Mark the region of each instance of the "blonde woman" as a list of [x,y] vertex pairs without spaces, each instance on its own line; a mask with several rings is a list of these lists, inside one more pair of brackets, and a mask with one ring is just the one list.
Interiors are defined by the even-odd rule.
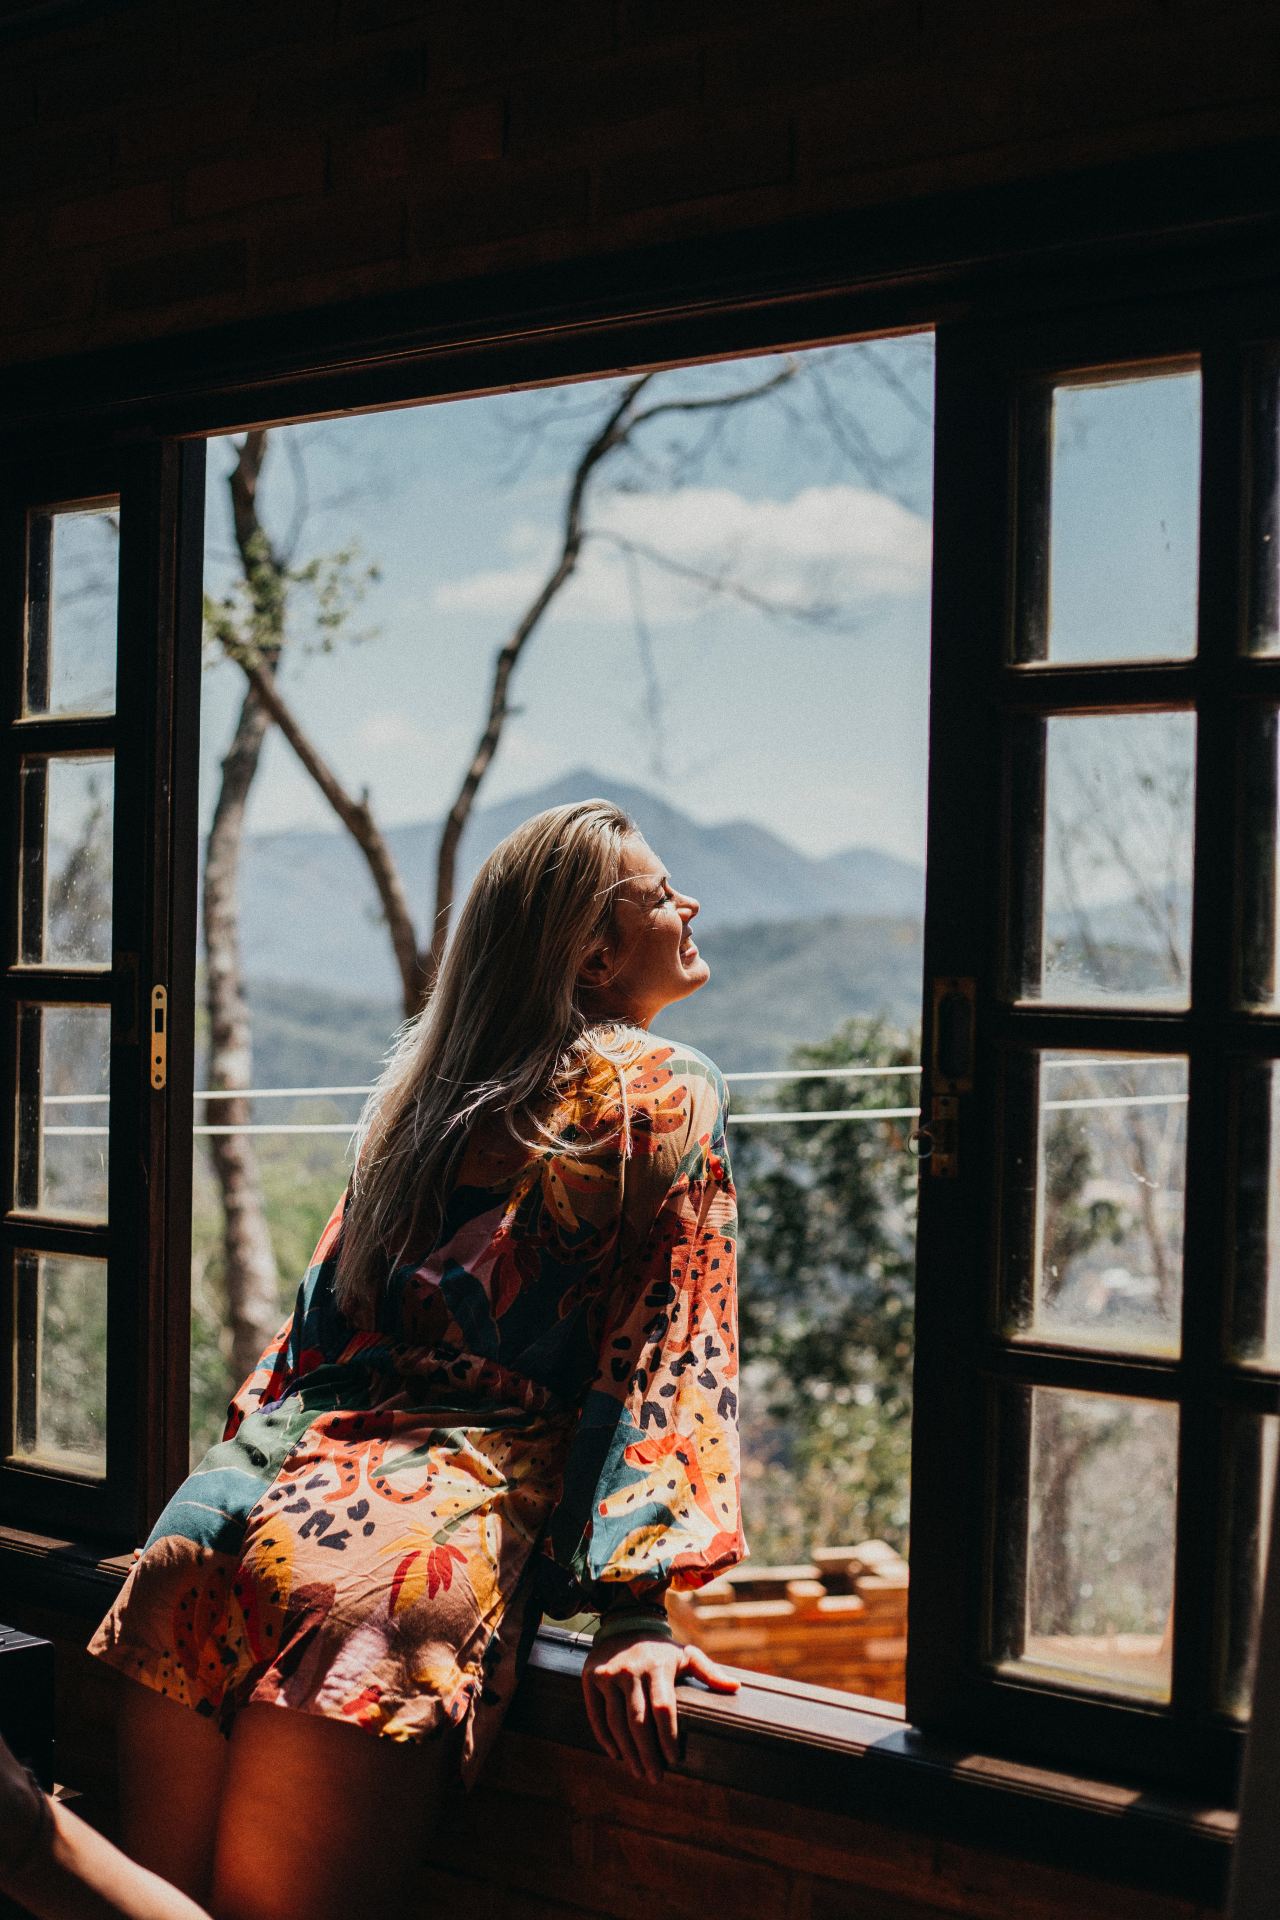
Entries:
[[699,1651],[674,1643],[663,1600],[747,1558],[739,1507],[735,1194],[725,1139],[726,1083],[706,1055],[654,1035],[653,1018],[710,977],[690,931],[699,903],[679,891],[628,815],[603,799],[550,809],[524,823],[491,854],[473,883],[428,1007],[402,1030],[358,1128],[355,1173],[322,1236],[289,1320],[231,1404],[225,1435],[168,1503],[90,1650],[134,1682],[122,1690],[121,1813],[129,1862],[34,1796],[10,1776],[6,1788],[28,1856],[14,1892],[38,1913],[78,1912],[95,1873],[137,1879],[84,1912],[315,1917],[371,1911],[409,1886],[448,1783],[473,1786],[509,1706],[541,1618],[600,1615],[582,1677],[590,1726],[607,1756],[654,1783],[676,1756],[676,1681],[686,1672],[728,1691],[739,1683]]

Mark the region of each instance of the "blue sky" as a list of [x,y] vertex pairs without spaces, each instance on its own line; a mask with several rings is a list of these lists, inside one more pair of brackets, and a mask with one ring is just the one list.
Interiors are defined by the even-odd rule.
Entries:
[[[860,842],[923,858],[930,533],[932,347],[927,335],[798,356],[800,371],[776,395],[725,415],[675,416],[644,429],[644,456],[602,473],[589,513],[601,536],[529,645],[512,685],[514,707],[481,799],[518,794],[585,762],[660,791],[701,822],[747,817],[815,854]],[[304,721],[351,787],[369,787],[378,816],[389,824],[436,816],[451,802],[486,713],[493,658],[553,557],[572,460],[622,384],[614,379],[281,428],[269,452],[259,497],[272,535],[296,539],[298,559],[355,543],[382,570],[353,621],[375,637],[288,659],[283,680]],[[330,825],[330,815],[280,740],[271,737],[251,802],[250,826]],[[206,824],[239,693],[238,672],[225,664],[205,671],[201,810]],[[645,399],[675,399],[758,386],[785,363],[778,357],[664,371]],[[232,572],[226,484],[230,449],[211,445],[206,584],[219,592]],[[789,606],[820,599],[840,611],[829,628],[765,614],[742,598],[711,594],[686,576],[712,569],[746,591]],[[660,567],[648,553],[662,552],[681,572]],[[647,551],[628,560],[618,539]],[[308,643],[305,617],[293,640]]]

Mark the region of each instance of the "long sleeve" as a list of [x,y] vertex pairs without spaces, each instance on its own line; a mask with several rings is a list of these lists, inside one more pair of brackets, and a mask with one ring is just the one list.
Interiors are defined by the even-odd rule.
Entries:
[[741,1527],[736,1269],[736,1197],[725,1139],[728,1096],[722,1076],[702,1055],[685,1055],[698,1064],[688,1076],[688,1123],[672,1145],[676,1163],[655,1215],[649,1186],[647,1231],[638,1227],[637,1256],[625,1263],[606,1305],[596,1346],[598,1362],[567,1457],[561,1496],[542,1543],[539,1571],[543,1610],[554,1618],[595,1611],[605,1619],[641,1605],[660,1610],[665,1591],[693,1589],[750,1556]]
[[264,1350],[253,1369],[229,1403],[222,1439],[231,1440],[247,1416],[282,1399],[305,1366],[334,1356],[326,1350],[336,1345],[338,1312],[331,1297],[337,1238],[347,1199],[345,1192],[330,1215],[298,1289],[294,1309]]

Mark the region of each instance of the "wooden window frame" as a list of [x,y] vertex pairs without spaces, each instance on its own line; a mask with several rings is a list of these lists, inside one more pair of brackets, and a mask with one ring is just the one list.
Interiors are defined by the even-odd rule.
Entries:
[[[150,515],[137,542],[138,624],[147,660],[158,662],[157,731],[136,733],[152,807],[148,856],[166,891],[162,923],[137,927],[140,976],[169,979],[173,1030],[193,1031],[196,824],[193,744],[198,735],[199,626],[177,589],[200,566],[202,437],[264,423],[393,406],[833,340],[934,328],[943,354],[961,330],[1063,309],[1102,315],[1142,286],[1208,315],[1237,312],[1262,274],[1259,249],[1280,224],[1271,189],[1280,143],[1263,140],[1201,154],[1109,167],[1055,183],[1050,207],[1036,184],[970,191],[913,207],[799,221],[774,231],[648,248],[611,261],[535,269],[435,291],[427,317],[418,293],[115,352],[0,379],[0,459],[21,476],[53,437],[73,466],[93,447],[127,451],[139,461]],[[971,1436],[971,1394],[955,1392],[940,1345],[951,1329],[956,1353],[974,1360],[972,1329],[954,1327],[954,1301],[926,1301],[917,1408],[910,1715],[917,1724],[866,1744],[806,1729],[808,1688],[760,1686],[774,1706],[759,1717],[755,1749],[729,1732],[735,1758],[721,1778],[758,1779],[762,1751],[781,1797],[808,1797],[809,1768],[794,1769],[795,1741],[824,1748],[843,1793],[864,1791],[867,1761],[901,1793],[904,1781],[957,1769],[950,1736],[1045,1758],[1045,1728],[1021,1707],[996,1724],[954,1683],[956,1586],[966,1616],[977,1553],[919,1459],[928,1444],[956,1452]],[[171,1049],[171,1090],[162,1121],[140,1131],[151,1204],[133,1223],[146,1249],[135,1432],[150,1436],[134,1474],[135,1539],[185,1468],[185,1365],[192,1111],[190,1059]],[[28,1596],[99,1611],[126,1564],[80,1531],[28,1525],[6,1504],[0,1510],[0,1567]],[[999,471],[956,469],[951,423],[938,439],[939,497],[952,500],[941,530],[941,579],[955,578],[965,519]],[[1165,1859],[1198,1857],[1206,1827],[1177,1796],[1168,1801]],[[972,927],[962,876],[934,872],[936,929],[950,900]],[[943,589],[934,616],[970,633],[973,613]],[[533,1684],[524,1709],[566,1711],[564,1688]],[[934,746],[939,779],[956,774],[960,740]],[[1137,1816],[1104,1825],[1118,1863]],[[1078,1777],[1072,1790],[1081,1804],[1110,1805],[1106,1791]],[[1230,1819],[1212,1820],[1217,1885]],[[998,1803],[1009,1782],[994,1759],[988,1776]],[[990,794],[977,782],[978,820],[994,818]],[[1027,1787],[1027,1803],[1043,1807],[1058,1789]],[[925,963],[936,974],[942,956],[936,936]],[[725,1703],[705,1702],[705,1713],[724,1719]],[[946,1548],[963,1549],[944,1579]],[[1023,1837],[1048,1828],[1029,1814]],[[1160,1877],[1150,1861],[1137,1877]]]
[[[1248,717],[1280,704],[1280,660],[1244,651],[1251,371],[1280,334],[1280,299],[1228,296],[1132,302],[1059,321],[955,329],[940,338],[937,424],[940,476],[935,505],[935,620],[971,633],[971,646],[935,654],[935,701],[952,725],[933,736],[926,977],[961,973],[979,981],[975,1027],[981,1071],[960,1123],[968,1159],[963,1180],[923,1182],[920,1216],[921,1271],[943,1272],[952,1249],[955,1285],[921,1289],[917,1333],[908,1715],[924,1726],[1081,1765],[1096,1753],[1129,1774],[1233,1799],[1245,1729],[1213,1700],[1223,1610],[1229,1415],[1280,1411],[1280,1378],[1226,1357],[1226,1274],[1233,1186],[1227,1139],[1228,1077],[1237,1062],[1280,1058],[1279,1012],[1236,1005],[1234,960],[1244,901],[1239,743]],[[1184,1054],[1190,1059],[1181,1355],[1176,1359],[1112,1356],[998,1333],[1003,1061],[1015,1050],[1062,1047]],[[1162,1398],[1180,1409],[1172,1702],[1157,1707],[997,1669],[987,1655],[996,1554],[997,1395],[1015,1382]],[[1202,375],[1199,626],[1197,654],[1186,660],[1089,665],[1017,664],[1012,643],[1018,570],[1020,406],[1048,377],[1197,358]],[[1197,716],[1190,1004],[1186,1010],[1037,1005],[1002,992],[1016,932],[1016,855],[1011,828],[1011,749],[1019,716],[1171,710]],[[994,850],[990,859],[957,863],[956,814],[974,843]],[[926,999],[925,1061],[932,1050]]]
[[[189,1274],[191,1050],[173,1048],[165,1097],[151,1090],[145,1028],[151,984],[165,982],[179,1032],[193,1031],[193,942],[182,935],[194,904],[194,870],[187,856],[197,799],[173,758],[198,732],[200,629],[179,636],[177,552],[199,567],[203,538],[203,448],[158,441],[144,448],[89,445],[61,455],[8,460],[0,503],[4,536],[0,596],[5,631],[16,641],[0,666],[0,780],[3,784],[4,955],[16,957],[19,859],[18,770],[24,753],[106,747],[114,758],[112,954],[103,970],[11,963],[0,968],[0,1195],[0,1327],[14,1325],[13,1261],[17,1249],[105,1258],[108,1295],[106,1473],[97,1481],[0,1459],[0,1514],[19,1527],[108,1546],[142,1538],[187,1459]],[[106,1221],[89,1226],[14,1209],[16,1009],[23,1001],[108,1006],[110,1022],[111,1145]],[[29,514],[104,498],[120,502],[116,698],[109,716],[21,717]],[[12,1366],[0,1369],[0,1433],[11,1433]],[[156,874],[165,875],[158,895],[173,905],[163,922],[155,918]]]

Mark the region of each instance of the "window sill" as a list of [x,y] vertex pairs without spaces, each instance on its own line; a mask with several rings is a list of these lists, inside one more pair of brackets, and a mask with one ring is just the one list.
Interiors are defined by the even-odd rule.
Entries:
[[[901,1710],[887,1703],[738,1668],[741,1686],[735,1694],[716,1693],[698,1683],[680,1683],[681,1775],[820,1811],[837,1812],[1165,1892],[1213,1907],[1224,1906],[1236,1813],[1116,1780],[1095,1779],[950,1746],[905,1724]],[[520,1731],[598,1753],[583,1705],[579,1675],[591,1638],[544,1623],[509,1720]]]
[[[818,1811],[838,1812],[1025,1859],[1063,1866],[1220,1908],[1224,1902],[1236,1813],[1120,1781],[1096,1779],[949,1746],[905,1724],[900,1709],[882,1702],[739,1668],[741,1686],[735,1694],[718,1694],[696,1682],[681,1685],[679,1775]],[[0,1594],[97,1622],[131,1566],[131,1554],[102,1554],[76,1543],[0,1526]],[[508,1719],[513,1729],[598,1754],[583,1705],[580,1674],[591,1637],[545,1623]]]

